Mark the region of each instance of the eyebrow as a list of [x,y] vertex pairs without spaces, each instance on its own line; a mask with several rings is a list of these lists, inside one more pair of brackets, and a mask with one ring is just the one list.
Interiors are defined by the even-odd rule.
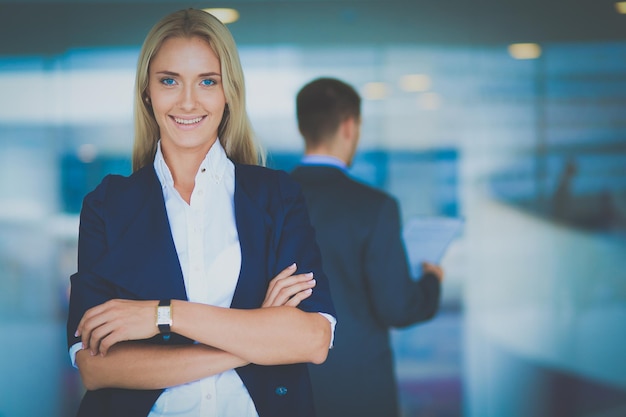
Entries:
[[[165,71],[156,71],[155,74],[162,75],[176,76],[180,76],[180,74],[172,71],[163,70]],[[216,76],[221,77],[221,74],[220,74],[216,72],[210,72],[206,73],[202,73],[197,76],[200,77],[205,77]]]

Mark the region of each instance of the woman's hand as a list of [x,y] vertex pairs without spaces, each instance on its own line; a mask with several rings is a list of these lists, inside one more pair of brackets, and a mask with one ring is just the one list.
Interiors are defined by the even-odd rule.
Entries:
[[117,299],[113,299],[90,309],[82,317],[75,335],[81,337],[83,349],[89,349],[92,355],[106,355],[110,347],[119,342],[131,340],[147,339],[159,333],[155,321],[155,317],[158,301],[141,301]]
[[283,305],[295,307],[299,305],[301,301],[309,297],[312,293],[312,289],[316,284],[312,273],[293,275],[296,270],[296,264],[294,263],[286,268],[270,281],[264,302],[261,307],[266,307],[283,306]]

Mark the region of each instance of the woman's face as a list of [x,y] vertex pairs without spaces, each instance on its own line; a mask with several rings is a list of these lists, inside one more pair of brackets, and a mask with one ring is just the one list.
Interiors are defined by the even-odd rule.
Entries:
[[206,41],[198,37],[187,38],[178,37],[167,39],[152,59],[149,68],[148,95],[160,132],[162,145],[172,150],[196,150],[206,153],[216,140],[219,126],[224,112],[226,101],[224,93],[219,59]]

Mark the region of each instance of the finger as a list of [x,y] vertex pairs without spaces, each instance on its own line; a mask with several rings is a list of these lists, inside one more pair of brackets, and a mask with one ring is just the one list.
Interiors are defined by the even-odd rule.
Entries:
[[443,270],[440,266],[433,264],[425,262],[422,266],[424,273],[429,273],[433,274],[441,281],[443,278]]
[[293,263],[281,271],[273,280],[278,280],[291,276],[295,271],[297,267],[296,263]]
[[277,302],[278,302],[282,305],[289,301],[292,297],[299,293],[315,286],[317,282],[313,279],[309,279],[309,280],[295,284],[286,287],[282,290],[277,298]]
[[294,275],[284,278],[276,282],[273,290],[275,294],[276,293],[294,285],[309,281],[313,278],[313,273],[309,272],[309,273]]
[[90,344],[92,339],[92,335],[93,331],[103,325],[106,321],[106,317],[104,313],[100,313],[100,314],[93,316],[85,318],[81,331],[81,340],[83,348],[86,349],[90,348]]
[[285,295],[293,285],[299,284],[308,281],[312,278],[312,272],[307,274],[301,274],[284,278],[276,282],[274,286],[269,290],[263,305],[264,307],[269,306],[274,306],[283,305],[289,297],[296,293],[298,289],[293,290],[287,295]]
[[293,307],[297,307],[300,303],[303,300],[309,297],[312,293],[312,288],[311,288],[301,291],[293,296],[289,300],[285,305]]
[[105,356],[111,346],[121,341],[129,340],[128,328],[123,321],[123,319],[109,321],[92,332],[91,347],[91,351],[93,355],[99,354]]
[[422,265],[422,269],[425,271],[434,271],[436,268],[437,267],[433,264],[427,262],[423,262]]
[[117,315],[115,308],[119,300],[110,300],[103,304],[93,308],[87,315],[82,331],[81,340],[82,340],[84,349],[89,349],[96,354],[98,353],[100,339],[107,335],[102,333],[105,328],[109,333],[112,329],[110,324],[115,320]]
[[96,355],[100,353],[101,349],[101,344],[102,340],[110,335],[114,331],[115,327],[112,323],[107,323],[95,329],[91,332],[91,337],[89,343],[89,349],[92,355]]
[[88,347],[91,331],[103,323],[103,314],[108,311],[115,300],[109,300],[109,301],[91,308],[85,312],[79,323],[75,335],[80,337],[84,348]]
[[268,286],[265,299],[261,307],[265,307],[274,303],[275,302],[275,298],[281,287],[282,288],[281,284],[285,285],[284,284],[284,280],[290,278],[295,271],[296,271],[297,265],[294,263],[282,271],[271,280]]
[[117,343],[128,339],[124,337],[123,332],[115,331],[110,333],[100,341],[100,345],[99,349],[100,351],[100,355],[104,357],[109,351],[111,347]]
[[296,271],[297,265],[294,263],[284,269],[271,280],[269,286],[268,285],[268,290],[272,290],[276,285],[278,282],[290,276]]
[[106,307],[103,303],[99,305],[91,308],[86,311],[80,321],[75,332],[75,336],[78,337],[82,335],[85,329],[86,323],[94,317],[100,314]]
[[284,305],[294,296],[302,291],[304,291],[313,287],[316,285],[316,281],[313,279],[308,279],[307,281],[301,282],[296,283],[285,287],[278,293],[274,302],[276,306]]

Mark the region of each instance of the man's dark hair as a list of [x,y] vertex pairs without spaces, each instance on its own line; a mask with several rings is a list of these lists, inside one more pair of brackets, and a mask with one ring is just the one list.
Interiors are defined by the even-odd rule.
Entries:
[[318,78],[305,85],[299,92],[296,99],[296,106],[298,125],[299,129],[308,145],[319,145],[327,136],[332,134],[338,129],[339,125],[349,117],[360,118],[360,110],[361,98],[353,87],[337,79],[329,78]]

